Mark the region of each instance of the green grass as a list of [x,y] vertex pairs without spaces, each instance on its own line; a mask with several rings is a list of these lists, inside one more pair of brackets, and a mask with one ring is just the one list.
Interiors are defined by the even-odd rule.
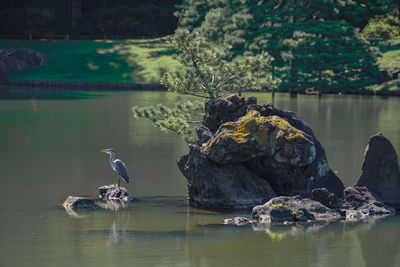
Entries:
[[389,69],[396,68],[400,68],[400,47],[399,50],[393,50],[385,52],[382,57],[378,58],[378,64],[380,68]]
[[165,39],[161,38],[155,39],[131,40],[98,40],[82,41],[48,40],[29,41],[21,40],[4,40],[0,41],[0,49],[5,48],[27,48],[38,51],[44,55],[46,62],[44,65],[19,71],[13,71],[10,75],[9,80],[34,80],[57,81],[79,81],[112,82],[153,83],[158,83],[163,73],[167,70],[173,70],[179,67],[179,63],[170,57],[174,52],[166,43]]
[[[30,48],[43,54],[46,61],[44,65],[19,71],[13,71],[10,75],[10,80],[29,80],[64,81],[124,82],[154,84],[159,83],[161,76],[167,71],[173,71],[178,69],[182,66],[171,56],[176,53],[167,43],[165,38],[157,38],[155,39],[127,40],[96,40],[82,41],[48,40],[29,41],[25,40],[0,40],[0,48]],[[384,55],[378,59],[379,68],[400,68],[400,40],[390,40],[380,41],[376,40],[376,44]],[[371,90],[398,90],[400,81],[390,81],[385,83],[370,86]]]
[[[377,43],[379,48],[382,53],[382,57],[378,57],[377,61],[380,69],[387,69],[400,68],[400,40],[385,40]],[[375,91],[394,91],[399,90],[400,86],[400,80],[393,80],[381,83],[372,85],[367,87],[367,89]]]
[[378,84],[372,85],[367,87],[368,90],[379,91],[396,91],[400,89],[400,79],[396,80],[392,80],[387,82],[385,82]]

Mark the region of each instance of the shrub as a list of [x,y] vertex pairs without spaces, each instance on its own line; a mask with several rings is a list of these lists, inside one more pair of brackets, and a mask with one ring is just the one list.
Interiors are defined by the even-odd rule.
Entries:
[[391,39],[400,38],[400,22],[398,18],[392,15],[388,15],[386,16],[377,16],[370,20],[370,21],[366,27],[364,28],[363,33],[366,38]]

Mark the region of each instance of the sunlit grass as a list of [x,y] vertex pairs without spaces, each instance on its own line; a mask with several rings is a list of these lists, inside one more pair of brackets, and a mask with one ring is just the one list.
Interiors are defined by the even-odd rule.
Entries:
[[100,50],[99,52],[103,54],[116,53],[124,55],[127,61],[134,69],[130,76],[132,80],[138,83],[143,83],[148,84],[155,83],[159,83],[160,79],[165,72],[170,71],[174,71],[180,68],[181,66],[172,56],[175,52],[167,43],[165,39],[161,38],[156,39],[136,40],[127,40],[115,45],[109,49]]
[[378,63],[380,68],[390,69],[393,68],[400,68],[400,47],[399,50],[395,50],[389,51],[384,53],[382,57],[378,58]]
[[155,39],[131,40],[103,40],[81,41],[51,40],[40,40],[36,41],[18,40],[14,40],[0,41],[0,49],[5,48],[27,48],[35,50],[43,54],[47,63],[38,67],[26,69],[21,71],[13,71],[10,75],[9,80],[33,80],[56,81],[79,81],[112,82],[151,83],[159,83],[161,77],[165,71],[175,70],[180,65],[170,56],[174,53],[163,38]]
[[375,91],[394,91],[399,90],[400,86],[400,79],[396,79],[398,80],[393,80],[385,82],[378,84],[372,85],[368,87],[367,88],[367,89]]

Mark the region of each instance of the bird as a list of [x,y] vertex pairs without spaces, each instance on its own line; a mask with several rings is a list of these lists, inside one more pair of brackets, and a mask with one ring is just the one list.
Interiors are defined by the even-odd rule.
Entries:
[[130,180],[130,179],[128,175],[128,172],[126,167],[124,163],[119,159],[114,159],[115,153],[116,153],[114,149],[112,148],[108,148],[110,149],[103,149],[100,151],[110,155],[109,161],[111,166],[113,169],[118,175],[118,189],[120,186],[120,180],[121,176],[128,184]]

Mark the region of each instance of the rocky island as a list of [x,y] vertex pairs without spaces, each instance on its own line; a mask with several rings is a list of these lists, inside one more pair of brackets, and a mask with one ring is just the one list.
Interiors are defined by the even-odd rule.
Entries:
[[255,98],[244,98],[233,95],[223,99],[213,99],[206,103],[203,124],[198,131],[198,143],[189,145],[190,153],[178,159],[178,167],[187,179],[189,205],[193,207],[220,210],[252,210],[253,220],[242,218],[228,219],[224,222],[241,225],[252,222],[263,223],[279,223],[290,224],[299,222],[306,223],[340,220],[362,220],[396,214],[395,210],[400,208],[400,172],[396,153],[390,141],[380,133],[371,137],[366,148],[361,176],[353,187],[345,188],[342,182],[330,168],[323,148],[308,125],[295,113],[277,109],[271,105],[258,105]]

